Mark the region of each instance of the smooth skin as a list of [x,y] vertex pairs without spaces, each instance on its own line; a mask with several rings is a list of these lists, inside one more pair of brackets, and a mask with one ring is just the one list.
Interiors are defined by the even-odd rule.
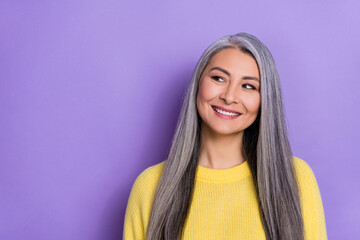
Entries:
[[[242,52],[236,48],[228,48],[219,52],[212,57],[204,70],[200,79],[197,100],[197,109],[202,120],[201,127],[201,143],[199,159],[199,165],[203,167],[217,169],[227,169],[238,165],[242,163],[246,160],[242,150],[242,141],[244,130],[250,126],[255,121],[259,111],[260,105],[260,76],[258,67],[254,58],[248,54]],[[226,119],[218,116],[212,106],[216,105],[242,114],[234,119]]]

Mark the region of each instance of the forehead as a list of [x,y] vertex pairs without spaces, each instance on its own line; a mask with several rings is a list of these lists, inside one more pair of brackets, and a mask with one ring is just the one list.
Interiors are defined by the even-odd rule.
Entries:
[[252,56],[248,54],[243,52],[236,48],[227,48],[220,51],[212,56],[208,64],[204,70],[208,70],[214,67],[220,67],[225,69],[231,73],[245,75],[254,76],[259,78],[259,71],[258,66],[256,60]]

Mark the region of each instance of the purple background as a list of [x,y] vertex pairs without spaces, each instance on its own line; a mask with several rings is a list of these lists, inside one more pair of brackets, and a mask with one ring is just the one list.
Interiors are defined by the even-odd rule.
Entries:
[[147,167],[164,160],[168,151],[180,109],[182,98],[195,64],[206,47],[221,36],[244,31],[255,35],[268,46],[277,63],[283,87],[285,108],[294,155],[306,160],[315,173],[322,195],[329,239],[356,239],[360,234],[359,180],[360,130],[359,126],[360,52],[360,4],[355,1],[330,1],[287,3],[280,1],[190,1],[129,1],[107,0],[75,1],[3,1],[0,5],[0,238],[7,240],[34,239],[65,239],[70,240],[121,239],[124,214],[131,187],[137,175]]

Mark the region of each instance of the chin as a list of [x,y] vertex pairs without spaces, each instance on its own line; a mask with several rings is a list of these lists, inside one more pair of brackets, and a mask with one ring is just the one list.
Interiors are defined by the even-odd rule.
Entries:
[[212,131],[218,134],[223,135],[235,135],[240,134],[244,131],[238,131],[231,129],[221,129],[217,128],[219,129],[212,129]]

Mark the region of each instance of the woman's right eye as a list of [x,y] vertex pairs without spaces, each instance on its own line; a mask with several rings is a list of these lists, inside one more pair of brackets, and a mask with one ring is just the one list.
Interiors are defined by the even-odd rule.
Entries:
[[212,80],[213,78],[214,80],[219,82],[223,82],[224,80],[222,77],[218,76],[212,76]]

